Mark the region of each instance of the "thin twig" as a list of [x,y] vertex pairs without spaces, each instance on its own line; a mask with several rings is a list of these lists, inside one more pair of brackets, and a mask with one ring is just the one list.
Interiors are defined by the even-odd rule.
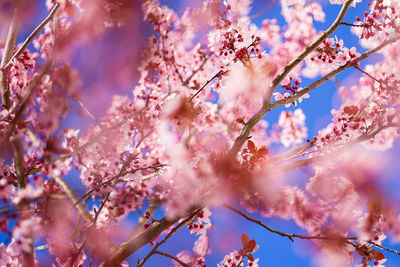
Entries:
[[182,266],[186,267],[190,267],[189,265],[183,262],[183,261],[176,257],[170,254],[157,250],[156,251],[155,249],[154,254],[164,255],[162,256],[168,257],[174,260]]
[[363,24],[355,24],[343,22],[340,23],[343,25],[355,27],[365,27],[365,25]]
[[105,204],[108,200],[111,193],[112,192],[108,192],[101,203],[101,204],[98,210],[96,211],[94,220],[93,221],[93,225],[94,227],[96,223],[103,208],[104,208]]
[[222,70],[221,70],[217,72],[211,79],[207,80],[205,84],[191,97],[189,98],[189,102],[190,101],[198,95],[208,84],[216,78],[225,73],[227,73]]
[[77,252],[74,255],[71,261],[70,266],[71,267],[73,267],[75,262],[79,255],[83,250],[86,245],[86,239],[79,248]]
[[369,241],[369,243],[383,250],[384,250],[394,253],[398,255],[400,255],[400,251],[394,250],[383,246],[376,243],[372,241]]
[[104,130],[100,123],[96,118],[84,105],[79,99],[75,98],[74,98],[80,105],[83,110],[87,113],[90,118],[92,118],[101,129]]
[[90,190],[84,195],[75,202],[74,205],[76,205],[82,201],[84,199],[90,196],[93,192],[106,185],[113,181],[115,182],[120,178],[126,175],[127,174],[136,172],[142,170],[155,169],[160,168],[166,166],[162,164],[159,164],[146,167],[141,168],[137,168],[133,170],[129,171],[125,171],[125,169],[127,165],[124,164],[119,173],[111,178],[101,183],[94,188]]
[[250,19],[251,20],[256,18],[260,16],[266,11],[269,9],[275,4],[276,0],[271,0],[269,4],[260,11],[257,13],[249,17]]
[[261,226],[271,232],[288,238],[293,242],[294,242],[294,238],[296,238],[308,240],[355,240],[358,238],[354,237],[332,236],[310,236],[294,234],[290,234],[276,230],[268,226],[259,220],[253,218],[241,211],[229,205],[225,204],[223,206],[235,212],[248,220],[257,224]]
[[362,69],[356,65],[353,66],[353,67],[358,70],[362,73],[366,75],[370,78],[376,81],[381,84],[384,83],[384,82],[374,77],[370,74]]
[[196,74],[203,68],[205,64],[209,59],[210,57],[211,59],[211,54],[209,55],[207,55],[199,67],[194,71],[193,72],[182,84],[184,86],[189,83],[194,76]]

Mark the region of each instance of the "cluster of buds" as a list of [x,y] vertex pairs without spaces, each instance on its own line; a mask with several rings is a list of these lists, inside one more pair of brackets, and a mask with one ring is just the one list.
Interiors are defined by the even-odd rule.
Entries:
[[[283,84],[282,87],[284,89],[285,89],[290,92],[291,95],[294,95],[297,91],[299,89],[298,85],[299,86],[301,82],[301,80],[300,78],[296,78],[294,79],[291,77],[289,77],[289,82],[287,84]],[[291,84],[293,80],[294,83],[293,87]]]
[[[364,12],[364,16],[365,16],[360,26],[363,27],[363,31],[360,37],[362,39],[367,39],[372,37],[376,34],[374,30],[382,31],[382,24],[378,21],[379,16],[379,12],[375,10],[370,14],[369,15],[367,11]],[[356,20],[360,22],[361,18],[357,16]]]
[[311,57],[311,61],[321,61],[325,63],[332,63],[336,58],[342,45],[341,44],[340,42],[336,42],[331,38],[323,41],[323,42],[316,50],[316,56]]

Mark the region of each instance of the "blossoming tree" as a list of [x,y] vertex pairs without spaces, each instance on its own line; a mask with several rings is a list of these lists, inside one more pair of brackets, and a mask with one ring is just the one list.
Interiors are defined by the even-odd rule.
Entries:
[[[340,10],[323,31],[315,29],[315,22],[325,22],[325,14],[319,1],[280,0],[283,25],[275,19],[263,19],[261,27],[253,22],[254,18],[271,17],[268,11],[274,0],[256,15],[250,16],[251,0],[201,1],[180,15],[155,0],[132,1],[116,0],[46,0],[48,15],[24,41],[19,28],[29,23],[31,9],[42,2],[10,0],[2,6],[2,23],[9,28],[2,42],[0,136],[0,191],[3,207],[0,211],[0,229],[8,239],[0,247],[0,266],[33,266],[42,264],[35,255],[44,248],[55,266],[119,266],[128,264],[126,259],[141,249],[147,249],[146,256],[137,260],[137,266],[143,266],[153,257],[169,257],[174,266],[207,266],[207,254],[214,253],[209,233],[221,226],[213,223],[213,208],[222,207],[238,215],[236,219],[247,220],[266,231],[290,240],[305,239],[317,248],[321,266],[344,266],[351,264],[382,266],[387,254],[400,252],[381,244],[388,237],[394,242],[400,241],[400,219],[396,206],[380,184],[382,162],[376,162],[376,151],[389,151],[399,134],[400,74],[400,0],[371,0],[368,11],[358,7],[361,0],[330,0],[331,5],[342,5]],[[108,110],[103,117],[96,117],[84,103],[90,102],[83,93],[86,89],[73,60],[74,52],[82,43],[96,45],[96,39],[112,28],[128,29],[139,15],[153,28],[137,64],[139,81],[131,86],[132,95],[115,95],[106,103]],[[314,136],[308,137],[302,102],[313,101],[313,90],[321,90],[325,83],[350,69],[358,71],[361,78],[336,87],[342,101],[340,108],[332,110],[331,123]],[[256,254],[264,248],[256,243],[265,236],[250,237],[238,229],[236,235],[242,240],[235,251],[227,251],[217,266],[267,266]],[[162,248],[171,245],[168,239],[179,231],[188,231],[197,238],[193,245],[175,255],[164,252]],[[92,124],[83,130],[64,126],[64,118],[70,116],[76,103]],[[293,221],[303,232],[294,234],[267,226],[270,217]],[[337,35],[338,28],[349,28],[359,40],[361,50],[351,46],[347,36]],[[305,184],[294,186],[287,176],[299,170],[305,171]],[[280,110],[278,123],[268,127],[269,111]],[[134,73],[122,68],[108,70],[124,76]],[[345,16],[349,9],[355,9],[358,17]],[[365,60],[374,54],[381,56],[365,65]],[[263,220],[255,219],[253,213],[261,215]],[[131,60],[128,49],[122,52]]]

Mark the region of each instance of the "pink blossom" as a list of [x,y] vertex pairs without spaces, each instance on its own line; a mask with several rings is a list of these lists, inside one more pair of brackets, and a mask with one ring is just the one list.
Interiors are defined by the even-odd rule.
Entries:
[[278,124],[282,129],[280,136],[280,140],[286,148],[292,144],[300,144],[303,139],[307,137],[307,129],[305,126],[305,117],[301,109],[295,109],[294,113],[287,111],[282,112],[279,118]]

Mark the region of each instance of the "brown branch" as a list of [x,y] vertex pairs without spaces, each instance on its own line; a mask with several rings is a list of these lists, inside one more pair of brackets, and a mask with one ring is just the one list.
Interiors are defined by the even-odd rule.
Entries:
[[343,5],[337,17],[330,27],[325,31],[314,41],[305,48],[299,55],[286,65],[280,73],[276,77],[272,82],[270,89],[266,97],[265,102],[269,102],[273,92],[287,75],[304,59],[311,53],[327,38],[338,28],[344,17],[353,0],[347,0]]
[[274,156],[268,159],[269,162],[275,162],[282,159],[291,157],[299,154],[304,152],[313,147],[315,142],[308,142],[304,144],[293,148],[290,150]]
[[400,255],[400,251],[394,250],[383,246],[376,243],[372,241],[369,241],[369,243],[376,247],[380,248],[380,249],[388,251],[394,253],[398,255]]
[[71,261],[69,266],[72,267],[74,266],[74,264],[80,253],[82,253],[83,250],[86,245],[86,239],[79,248],[77,252],[74,255]]
[[[138,236],[131,237],[125,242],[120,245],[115,249],[110,257],[103,262],[100,266],[103,267],[111,267],[119,265],[126,258],[139,249],[153,240],[158,236],[164,231],[173,225],[181,219],[179,218],[169,218],[165,217],[160,220],[156,221],[143,233]],[[201,209],[197,209],[193,214],[197,214]],[[173,234],[165,236],[169,238]],[[190,220],[193,215],[189,216]],[[189,220],[185,220],[186,224]],[[167,240],[164,237],[165,242]]]
[[83,102],[76,98],[74,98],[79,104],[83,110],[87,113],[89,117],[93,119],[99,127],[103,130],[103,128],[100,123],[100,121],[98,121],[96,117],[84,106]]
[[152,241],[164,231],[173,225],[181,219],[179,218],[169,218],[165,217],[160,220],[155,222],[143,233],[138,236],[133,236],[135,237],[130,238],[125,242],[119,245],[112,253],[112,255],[107,258],[100,266],[103,267],[111,267],[118,266],[119,264],[133,253],[150,242]]
[[[149,219],[146,218],[142,215],[139,219],[137,224],[129,235],[129,238],[131,238],[135,237],[141,232],[145,229],[144,226],[146,224],[150,221],[150,217]],[[150,215],[151,216],[153,216],[155,212],[160,205],[161,204],[160,200],[156,197],[152,197],[150,201],[150,205],[147,211]]]
[[288,238],[293,242],[294,242],[294,238],[296,238],[308,240],[355,240],[358,238],[354,237],[331,236],[320,236],[322,235],[314,236],[310,236],[295,234],[291,234],[280,231],[279,231],[268,226],[259,220],[253,218],[241,211],[229,205],[225,204],[223,206],[235,212],[240,215],[246,219],[259,225],[271,232]]
[[[354,62],[349,62],[344,65],[332,71],[320,79],[316,81],[302,90],[298,92],[294,95],[288,98],[277,101],[270,104],[267,111],[269,111],[280,106],[292,103],[302,96],[324,83],[339,73],[351,67],[355,66]],[[400,40],[400,36],[398,36],[388,40],[384,42],[378,46],[366,52],[356,59],[355,61],[359,62],[367,58],[373,54],[377,52],[388,45]]]
[[343,22],[340,23],[343,25],[355,27],[365,27],[365,25],[363,24],[355,24]]
[[8,60],[6,66],[5,64],[5,68],[8,68],[11,62],[14,58],[18,58],[21,53],[25,50],[30,43],[35,37],[43,28],[53,17],[59,9],[60,5],[59,3],[56,3],[49,14],[34,30],[27,38],[22,45],[14,55]]
[[7,110],[12,106],[9,89],[8,80],[9,68],[5,66],[12,57],[17,37],[21,22],[21,11],[18,5],[22,5],[15,1],[16,6],[14,12],[7,37],[6,43],[3,52],[1,64],[0,77],[0,84],[2,103]]
[[158,247],[159,247],[164,243],[176,232],[193,219],[201,210],[202,209],[198,209],[190,215],[180,223],[176,226],[160,241],[156,243],[151,251],[146,256],[137,266],[138,267],[142,267],[147,260],[154,254]]
[[270,102],[273,93],[278,86],[287,75],[304,59],[311,53],[328,37],[338,28],[353,0],[346,0],[343,6],[337,17],[330,27],[325,31],[314,41],[310,44],[295,58],[285,66],[279,74],[275,77],[266,93],[262,106],[256,114],[247,122],[238,138],[236,140],[230,151],[231,156],[235,157],[240,150],[243,145],[247,140],[252,130],[255,126],[269,110]]
[[362,73],[369,77],[370,78],[378,82],[379,83],[383,83],[383,82],[374,77],[370,74],[359,67],[355,65],[353,67],[358,70]]
[[190,267],[189,265],[183,262],[183,261],[176,257],[170,254],[157,250],[156,251],[155,249],[154,254],[164,255],[162,256],[168,257],[174,260],[182,266],[186,267]]

